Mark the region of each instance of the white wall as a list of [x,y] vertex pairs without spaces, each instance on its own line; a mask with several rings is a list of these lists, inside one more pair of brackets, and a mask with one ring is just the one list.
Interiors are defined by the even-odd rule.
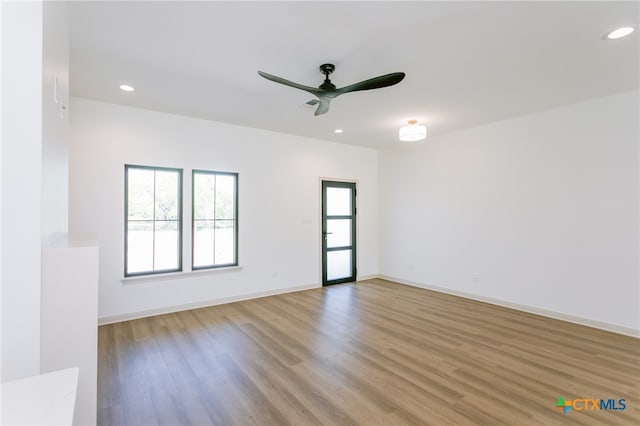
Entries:
[[417,285],[439,287],[455,293],[464,293],[580,318],[630,330],[640,331],[639,260],[639,93],[634,91],[483,126],[381,151],[379,156],[380,244],[380,271],[382,275]]
[[[2,214],[3,198],[0,194],[0,383],[3,382],[3,368],[2,355],[3,351],[2,326],[2,320],[3,316],[2,309],[2,292],[3,294],[2,265],[3,258],[2,251]],[[4,115],[2,107],[3,102],[0,99],[0,188],[2,188],[2,148],[4,137],[3,123],[4,119]],[[3,54],[0,52],[0,94],[3,93]],[[3,10],[4,2],[0,1],[0,23],[3,22]],[[3,46],[3,32],[0,28],[0,47]]]
[[43,9],[43,96],[42,124],[43,128],[42,151],[42,234],[45,245],[61,233],[66,233],[68,229],[68,117],[67,108],[69,99],[69,28],[68,7],[66,2],[44,2]]
[[40,339],[41,181],[42,115],[42,42],[43,37],[42,18],[42,1],[27,2],[3,2],[2,9],[2,142],[1,189],[2,205],[1,221],[2,235],[2,382],[40,373]]
[[[358,277],[373,275],[378,273],[377,214],[377,151],[369,149],[121,106],[83,99],[71,98],[70,183],[70,232],[89,232],[99,235],[100,254],[99,314],[103,322],[155,310],[160,311],[173,307],[218,301],[306,286],[318,286],[320,282],[320,177],[358,181]],[[177,277],[122,282],[124,250],[124,164],[135,164],[184,168],[185,205],[190,207],[190,169],[205,169],[239,172],[239,261],[243,269],[181,275]],[[190,262],[190,209],[185,208],[183,265],[187,269]]]
[[82,425],[96,425],[97,383],[97,309],[98,249],[91,239],[68,236],[69,113],[69,19],[67,2],[45,2],[43,6],[42,133],[42,270],[40,317],[40,372],[45,373],[72,367],[79,367],[77,391],[73,424]]

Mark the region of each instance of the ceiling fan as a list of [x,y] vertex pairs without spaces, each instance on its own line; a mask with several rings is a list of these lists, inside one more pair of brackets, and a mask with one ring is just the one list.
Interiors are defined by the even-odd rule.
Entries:
[[405,73],[399,72],[387,74],[369,79],[340,88],[338,88],[330,81],[329,76],[335,69],[334,64],[324,64],[319,67],[321,73],[325,75],[325,80],[318,88],[302,85],[258,70],[259,75],[269,80],[285,85],[309,92],[318,98],[305,102],[309,105],[314,105],[319,104],[314,115],[319,115],[328,112],[331,100],[343,94],[351,92],[381,88],[391,86],[396,84],[403,80]]

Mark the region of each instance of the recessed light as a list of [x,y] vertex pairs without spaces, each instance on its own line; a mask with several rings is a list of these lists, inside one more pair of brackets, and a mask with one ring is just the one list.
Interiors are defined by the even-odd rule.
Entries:
[[132,92],[136,89],[132,86],[127,84],[122,84],[118,87],[120,87],[120,89],[126,92]]
[[339,134],[343,133],[343,130],[341,129],[336,129],[335,128],[334,133]]
[[629,35],[634,31],[634,27],[621,27],[607,34],[606,38],[611,40],[616,39],[618,39]]

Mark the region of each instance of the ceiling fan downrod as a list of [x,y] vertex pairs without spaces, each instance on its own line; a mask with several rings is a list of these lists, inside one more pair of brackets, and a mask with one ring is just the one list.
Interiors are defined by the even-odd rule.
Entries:
[[319,86],[320,89],[329,90],[335,90],[336,86],[332,83],[331,82],[328,75],[332,74],[335,69],[335,65],[331,64],[324,64],[319,67],[321,73],[325,74],[325,79],[323,83]]

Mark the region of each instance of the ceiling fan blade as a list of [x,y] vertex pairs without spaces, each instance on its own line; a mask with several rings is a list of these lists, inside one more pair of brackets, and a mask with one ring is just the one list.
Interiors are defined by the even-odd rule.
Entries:
[[391,86],[396,84],[403,80],[406,74],[401,72],[397,72],[376,77],[356,83],[351,85],[336,89],[337,96],[346,93],[357,91],[367,90],[381,88]]
[[315,99],[313,99],[307,102],[306,103],[306,104],[311,106],[315,105],[319,103],[319,100]]
[[303,90],[318,96],[322,91],[314,87],[307,86],[296,83],[264,72],[258,70],[258,74],[264,78],[272,81],[277,83]]
[[317,109],[314,114],[315,116],[319,115],[324,114],[329,111],[330,104],[330,100],[326,98],[321,98],[319,101],[319,105]]

